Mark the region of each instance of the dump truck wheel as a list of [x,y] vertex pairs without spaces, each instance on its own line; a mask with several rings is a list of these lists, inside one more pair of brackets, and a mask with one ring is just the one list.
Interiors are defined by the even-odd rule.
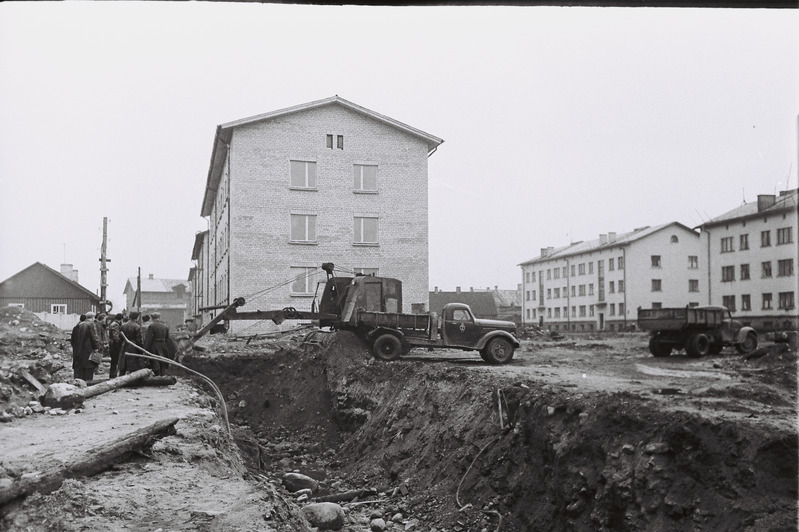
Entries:
[[697,333],[690,338],[688,342],[689,346],[687,350],[688,356],[695,357],[701,357],[707,355],[710,351],[710,339],[705,334]]
[[756,349],[758,344],[757,338],[755,334],[751,332],[749,332],[742,343],[735,345],[737,351],[741,354],[746,354],[750,353]]
[[390,361],[397,360],[400,356],[402,349],[400,340],[392,334],[383,334],[376,339],[373,344],[373,353],[376,358],[383,361]]
[[483,359],[492,364],[504,364],[509,362],[513,357],[514,349],[509,341],[501,337],[497,337],[489,341],[485,348],[480,352]]
[[660,339],[654,336],[649,339],[649,350],[652,355],[656,357],[668,357],[671,353],[672,349],[672,345],[660,341]]

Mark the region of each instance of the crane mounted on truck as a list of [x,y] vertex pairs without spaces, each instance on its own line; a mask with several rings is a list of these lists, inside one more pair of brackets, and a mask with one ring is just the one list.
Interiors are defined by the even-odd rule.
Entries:
[[516,326],[513,322],[476,318],[469,306],[463,303],[450,303],[444,307],[440,317],[436,313],[412,314],[402,313],[402,281],[392,278],[361,275],[346,277],[334,275],[334,263],[321,264],[327,276],[321,296],[317,304],[319,285],[310,312],[300,311],[292,307],[268,311],[238,311],[246,303],[241,297],[226,307],[210,307],[224,310],[193,336],[193,342],[225,320],[271,320],[278,325],[287,319],[313,320],[318,322],[320,327],[328,327],[332,330],[346,330],[354,333],[371,348],[375,358],[386,361],[395,360],[415,347],[434,348],[452,348],[478,352],[485,361],[492,364],[505,364],[510,362],[519,343],[515,336]]

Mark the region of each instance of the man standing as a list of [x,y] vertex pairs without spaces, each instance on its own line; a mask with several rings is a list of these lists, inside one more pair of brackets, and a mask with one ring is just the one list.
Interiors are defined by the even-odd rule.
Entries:
[[[166,358],[170,358],[168,345],[169,341],[169,328],[160,319],[160,312],[151,312],[152,323],[147,329],[144,349],[153,354]],[[156,376],[160,376],[165,375],[166,369],[166,364],[155,360],[152,361],[152,369]]]
[[118,364],[120,357],[120,351],[123,346],[123,342],[121,334],[121,322],[123,318],[122,314],[118,313],[110,320],[107,326],[108,340],[111,362],[109,374],[109,378],[114,378],[117,376]]
[[93,380],[94,373],[97,367],[97,365],[90,361],[89,356],[92,351],[101,349],[102,346],[96,333],[95,327],[93,323],[94,313],[89,311],[86,315],[86,320],[79,323],[73,331],[73,336],[71,341],[73,348],[73,370],[74,378],[89,381]]
[[[122,338],[121,353],[119,364],[119,375],[121,376],[144,368],[148,366],[147,360],[139,357],[129,357],[124,354],[127,350],[133,353],[140,353],[140,350],[128,344]],[[121,333],[131,342],[140,348],[143,344],[142,331],[142,327],[138,324],[139,312],[131,311],[129,314],[129,321],[125,322],[121,327]]]

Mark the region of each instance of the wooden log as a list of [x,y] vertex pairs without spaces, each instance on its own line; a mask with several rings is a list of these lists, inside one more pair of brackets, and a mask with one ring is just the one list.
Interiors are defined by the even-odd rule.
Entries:
[[124,460],[130,454],[140,449],[157,438],[174,432],[174,425],[178,422],[179,418],[169,418],[156,422],[151,425],[127,434],[115,440],[87,450],[72,461],[56,465],[40,472],[26,474],[8,484],[0,484],[0,507],[21,496],[26,496],[35,492],[46,494],[58,489],[66,478],[77,478],[94,475]]
[[84,399],[95,396],[129,384],[145,378],[153,376],[153,372],[149,368],[144,368],[127,375],[107,380],[90,387],[85,388],[83,392]]
[[357,498],[376,495],[377,491],[373,489],[364,489],[360,490],[355,490],[342,493],[317,497],[313,498],[314,502],[346,502],[351,501]]
[[151,377],[147,377],[132,383],[128,384],[128,386],[167,386],[176,384],[177,380],[176,376],[153,376]]

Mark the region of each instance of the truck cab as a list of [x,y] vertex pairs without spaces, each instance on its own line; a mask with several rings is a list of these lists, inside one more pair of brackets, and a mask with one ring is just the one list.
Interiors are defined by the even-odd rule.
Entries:
[[515,337],[516,326],[513,322],[476,318],[468,304],[461,303],[448,303],[443,309],[439,327],[439,333],[445,346],[480,351],[484,360],[491,363],[505,363],[512,358],[514,349],[519,347],[520,343]]

